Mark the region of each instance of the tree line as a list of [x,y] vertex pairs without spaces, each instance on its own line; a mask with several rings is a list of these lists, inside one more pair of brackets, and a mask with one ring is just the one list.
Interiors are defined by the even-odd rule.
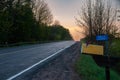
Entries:
[[72,39],[70,35],[68,30],[64,28],[60,25],[50,25],[53,21],[53,15],[52,15],[50,10],[47,4],[44,0],[0,0],[0,44],[12,43],[23,42],[30,42],[41,41],[58,40],[65,40]]

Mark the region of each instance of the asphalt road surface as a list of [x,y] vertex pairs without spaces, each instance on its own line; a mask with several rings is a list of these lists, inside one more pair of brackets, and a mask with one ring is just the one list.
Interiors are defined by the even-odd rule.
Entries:
[[55,53],[60,50],[70,46],[76,42],[73,41],[64,41],[60,42],[55,42],[51,43],[39,44],[27,46],[23,46],[15,47],[4,49],[0,49],[0,80],[4,80],[9,78],[14,75],[17,74],[23,70],[29,67],[30,66],[31,66],[47,57]]

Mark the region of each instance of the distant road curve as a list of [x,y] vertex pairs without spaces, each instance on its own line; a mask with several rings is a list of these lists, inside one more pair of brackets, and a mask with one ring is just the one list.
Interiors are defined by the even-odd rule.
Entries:
[[51,43],[39,44],[27,46],[22,46],[10,48],[4,49],[0,49],[0,80],[7,80],[5,79],[11,80],[15,77],[23,73],[27,70],[28,70],[33,67],[40,63],[41,62],[47,59],[48,58],[53,56],[59,52],[76,43],[74,42],[76,41],[63,41],[61,42],[55,42]]

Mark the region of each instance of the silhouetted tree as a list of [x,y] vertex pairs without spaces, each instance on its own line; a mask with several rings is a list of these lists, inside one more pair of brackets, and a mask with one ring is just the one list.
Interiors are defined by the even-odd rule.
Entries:
[[57,20],[55,20],[53,25],[60,25],[60,22]]
[[93,0],[95,1],[91,0],[86,0],[86,3],[82,9],[82,11],[83,12],[79,13],[79,17],[81,18],[76,18],[76,23],[77,21],[78,26],[84,28],[87,34],[86,35],[90,36],[92,39],[92,36],[94,36],[102,34],[107,34],[111,35],[113,33],[110,33],[115,31],[116,30],[112,31],[114,26],[115,29],[117,27],[113,24],[115,24],[115,19],[116,13],[111,7],[110,3],[108,1],[107,3],[103,0]]
[[50,38],[49,36],[50,40],[72,40],[72,38],[68,29],[65,29],[63,26],[59,25],[54,25],[48,28],[50,28],[50,36],[49,34]]
[[33,0],[33,11],[36,19],[41,25],[41,23],[48,24],[48,25],[52,23],[53,16],[52,15],[47,3],[43,0]]

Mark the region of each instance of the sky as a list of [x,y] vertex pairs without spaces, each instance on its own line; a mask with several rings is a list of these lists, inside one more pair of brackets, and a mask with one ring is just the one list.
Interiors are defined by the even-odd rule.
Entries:
[[[74,40],[80,40],[80,38],[84,37],[83,35],[78,32],[81,32],[82,31],[81,28],[78,27],[75,22],[75,18],[78,14],[78,11],[80,11],[81,7],[85,5],[84,4],[85,0],[46,0],[47,4],[48,2],[48,6],[49,6],[51,11],[53,15],[54,20],[58,20],[60,23],[62,25],[66,28],[70,30],[71,35],[73,36]],[[120,9],[120,0],[111,0],[113,7],[116,7]],[[76,31],[77,30],[79,31]]]

